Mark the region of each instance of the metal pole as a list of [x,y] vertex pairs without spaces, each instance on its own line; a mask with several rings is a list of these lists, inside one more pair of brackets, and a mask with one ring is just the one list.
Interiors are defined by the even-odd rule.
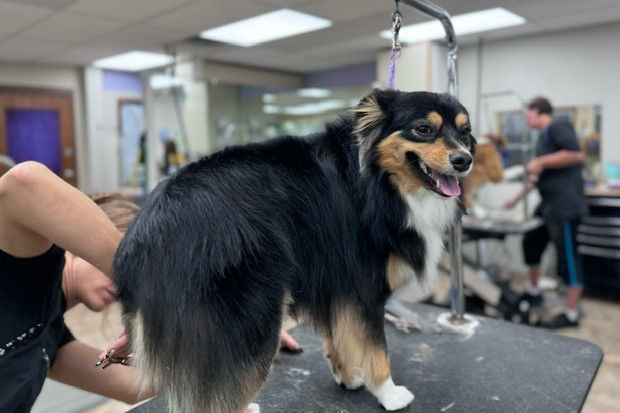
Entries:
[[479,37],[477,45],[477,76],[476,111],[476,115],[475,136],[479,136],[481,131],[482,103],[482,99],[481,95],[482,91],[483,56],[483,38]]
[[[448,59],[447,63],[448,73],[448,93],[455,97],[458,97],[458,74],[457,69],[458,47],[453,26],[450,20],[450,15],[443,9],[424,0],[401,0],[405,3],[439,20],[444,28],[448,50]],[[451,302],[452,320],[459,323],[467,322],[464,317],[464,296],[463,287],[462,248],[462,226],[460,218],[457,223],[450,229],[450,246],[452,275],[452,298]]]

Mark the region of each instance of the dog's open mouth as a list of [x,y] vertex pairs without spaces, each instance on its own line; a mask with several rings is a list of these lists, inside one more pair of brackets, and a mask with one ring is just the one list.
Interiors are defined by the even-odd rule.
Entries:
[[461,193],[461,188],[457,177],[453,175],[449,175],[441,173],[431,168],[422,161],[418,156],[411,152],[407,152],[409,163],[418,176],[425,184],[428,188],[443,196],[450,197],[458,197]]

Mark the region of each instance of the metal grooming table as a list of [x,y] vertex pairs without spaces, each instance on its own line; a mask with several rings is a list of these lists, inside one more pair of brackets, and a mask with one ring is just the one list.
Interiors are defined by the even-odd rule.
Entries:
[[529,218],[525,220],[516,220],[512,221],[508,220],[481,219],[470,216],[464,216],[462,220],[464,236],[464,241],[470,241],[487,238],[502,239],[508,235],[522,234],[539,226],[543,223],[542,219],[535,217]]
[[[409,309],[417,313],[423,331],[401,332],[388,322],[385,327],[394,381],[398,384],[407,386],[415,395],[414,403],[401,411],[406,412],[535,412],[558,413],[577,412],[581,409],[602,359],[602,351],[598,346],[584,341],[557,335],[548,331],[478,316],[480,324],[471,338],[440,329],[434,320],[445,309],[421,304],[403,304]],[[263,413],[324,413],[331,412],[346,413],[385,412],[372,395],[366,391],[347,391],[336,385],[323,358],[321,338],[303,324],[290,332],[303,345],[304,353],[297,355],[280,354],[276,360],[266,384],[257,399]],[[153,413],[166,411],[165,397],[157,397],[133,409],[132,413]]]

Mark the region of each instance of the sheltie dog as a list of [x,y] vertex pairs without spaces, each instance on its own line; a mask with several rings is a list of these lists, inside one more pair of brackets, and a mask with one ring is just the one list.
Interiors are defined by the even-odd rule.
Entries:
[[496,183],[503,181],[503,167],[500,153],[499,151],[505,148],[507,139],[501,135],[488,134],[478,138],[474,160],[474,165],[470,174],[462,183],[464,205],[469,210],[474,204],[474,196],[476,191],[488,181]]
[[461,214],[459,181],[471,171],[475,144],[466,109],[452,96],[430,93],[374,90],[349,114],[326,126],[325,131],[305,137],[287,136],[255,144],[229,148],[188,165],[160,183],[149,196],[117,250],[113,271],[123,309],[124,324],[132,338],[134,356],[145,386],[154,386],[168,394],[170,410],[181,412],[238,412],[257,407],[247,407],[265,380],[278,347],[281,322],[285,313],[310,322],[324,338],[325,355],[336,382],[350,389],[365,386],[386,410],[401,409],[415,398],[409,390],[392,382],[384,332],[384,303],[392,291],[413,278],[432,280],[443,247],[442,234]]

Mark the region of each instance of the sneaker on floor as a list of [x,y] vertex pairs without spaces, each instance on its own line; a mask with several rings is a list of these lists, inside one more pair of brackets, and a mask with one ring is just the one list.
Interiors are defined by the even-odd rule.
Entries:
[[549,321],[540,324],[542,327],[552,329],[557,329],[571,327],[579,327],[579,319],[572,321],[563,313],[562,313],[557,316]]
[[543,301],[543,295],[541,294],[534,295],[527,292],[524,292],[518,299],[517,303],[520,311],[523,312],[527,312],[532,307],[536,307],[542,305]]

